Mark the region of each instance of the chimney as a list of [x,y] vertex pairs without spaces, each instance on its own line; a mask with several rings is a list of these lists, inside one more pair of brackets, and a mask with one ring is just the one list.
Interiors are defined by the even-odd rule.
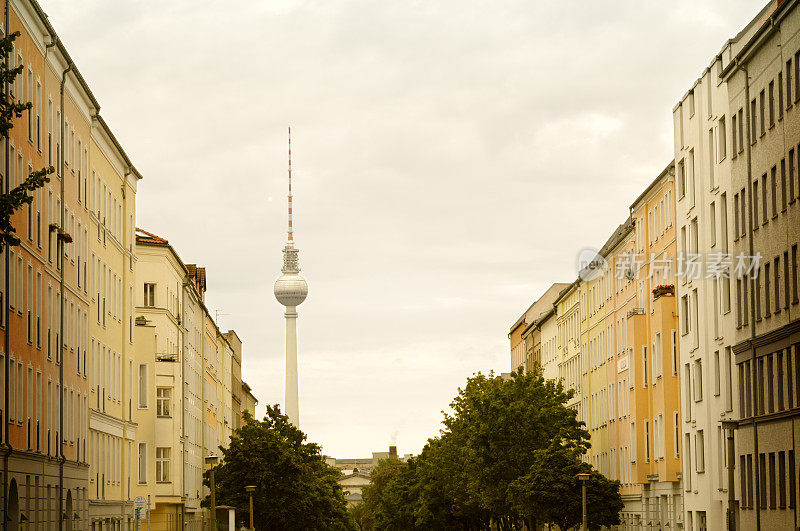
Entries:
[[392,458],[396,458],[398,457],[397,452],[397,447],[395,446],[389,446],[389,457]]

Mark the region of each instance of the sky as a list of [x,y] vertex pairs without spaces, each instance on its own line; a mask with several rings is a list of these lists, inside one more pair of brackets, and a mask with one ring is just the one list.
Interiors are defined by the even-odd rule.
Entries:
[[262,405],[283,402],[284,316],[272,293],[286,239],[287,125],[292,127],[295,238],[310,293],[298,316],[301,428],[332,457],[363,457],[397,444],[399,453],[419,453],[428,438],[438,434],[443,411],[472,373],[510,370],[508,328],[551,283],[576,279],[575,258],[580,248],[601,246],[627,214],[629,205],[672,159],[672,109],[724,44],[758,13],[765,1],[717,0],[553,2],[549,1],[183,0],[152,2],[142,0],[39,0],[100,104],[102,114],[143,177],[137,193],[137,226],[167,238],[185,262],[207,267],[207,304],[223,329],[234,329],[243,341],[243,375]]

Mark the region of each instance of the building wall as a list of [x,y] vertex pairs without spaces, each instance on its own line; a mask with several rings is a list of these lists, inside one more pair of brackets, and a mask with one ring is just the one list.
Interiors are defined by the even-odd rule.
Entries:
[[93,526],[111,520],[127,527],[133,515],[130,466],[137,425],[132,421],[133,405],[131,372],[134,354],[133,313],[133,295],[135,260],[133,249],[137,179],[103,127],[95,122],[92,132],[89,154],[89,176],[86,187],[90,221],[87,233],[89,243],[88,280],[90,301],[88,365],[90,386],[88,407],[89,425],[89,479],[90,519]]
[[[182,289],[186,269],[168,244],[149,245],[136,242],[137,263],[135,289],[136,316],[145,318],[147,325],[136,328],[152,329],[153,339],[136,345],[136,359],[133,363],[137,388],[134,418],[140,428],[135,442],[137,467],[135,495],[152,496],[151,526],[155,529],[183,529],[183,465],[184,457],[181,393],[183,385],[182,356],[183,330],[181,318],[183,304]],[[147,299],[145,285],[154,286],[154,292],[147,288]]]
[[[733,314],[727,301],[733,300],[728,280],[707,278],[704,271],[699,277],[681,276],[676,282],[678,311],[681,316],[679,339],[683,408],[683,475],[685,519],[687,528],[706,526],[711,529],[723,527],[727,508],[727,486],[715,471],[724,466],[723,457],[714,451],[722,445],[719,420],[738,416],[734,405],[727,394],[714,395],[708,389],[716,370],[735,387],[736,379],[728,353],[734,341]],[[719,228],[733,211],[732,199],[734,194],[730,184],[730,156],[718,161],[712,152],[720,122],[727,109],[727,87],[717,82],[721,64],[716,60],[701,76],[673,112],[675,125],[676,207],[677,248],[680,256],[699,255],[704,265],[707,258],[731,248],[732,231],[726,236]]]
[[796,2],[785,2],[771,13],[772,23],[740,59],[741,69],[731,67],[725,77],[728,90],[726,117],[730,121],[741,112],[745,127],[734,148],[733,130],[725,138],[730,159],[732,188],[736,196],[734,216],[741,221],[734,225],[734,254],[761,255],[756,278],[734,278],[736,297],[735,361],[738,375],[739,426],[736,431],[735,492],[739,505],[740,528],[761,529],[793,528],[797,526],[797,485],[798,473],[796,436],[800,422],[800,401],[797,377],[800,366],[800,305],[798,301],[798,246],[800,238],[800,186],[797,155],[800,151],[800,87],[797,83],[797,63],[800,59],[800,11]]
[[[36,527],[53,527],[68,508],[74,522],[86,522],[88,516],[86,451],[88,378],[86,367],[88,304],[89,297],[85,273],[88,246],[86,232],[89,217],[84,192],[92,119],[97,107],[85,87],[68,75],[62,106],[60,78],[67,63],[63,48],[57,47],[45,55],[45,40],[52,30],[33,4],[13,1],[9,3],[9,30],[20,31],[12,56],[15,64],[25,67],[13,90],[20,98],[33,103],[33,108],[16,121],[8,142],[9,166],[2,169],[4,191],[14,187],[27,177],[28,173],[51,165],[59,170],[43,188],[34,193],[34,202],[11,218],[22,244],[2,253],[2,303],[8,306],[8,314],[1,319],[3,381],[10,393],[8,404],[2,403],[2,419],[9,434],[2,433],[3,441],[13,447],[6,470],[0,473],[10,509],[7,517],[16,522],[22,511]],[[61,258],[55,235],[49,229],[50,223],[58,223],[75,241],[66,245]],[[63,299],[65,323],[62,330],[59,308]],[[62,115],[65,121],[63,146],[60,136]],[[66,459],[62,466],[55,457],[60,454]],[[4,285],[8,270],[10,285]]]

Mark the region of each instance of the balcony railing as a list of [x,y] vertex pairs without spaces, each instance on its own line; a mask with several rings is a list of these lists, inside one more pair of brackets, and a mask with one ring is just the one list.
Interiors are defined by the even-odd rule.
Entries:
[[156,361],[169,362],[174,362],[178,361],[178,353],[156,353],[155,357]]

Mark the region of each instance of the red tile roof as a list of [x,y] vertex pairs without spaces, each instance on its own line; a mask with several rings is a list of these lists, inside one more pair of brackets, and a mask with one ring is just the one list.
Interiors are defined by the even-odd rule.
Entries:
[[169,244],[168,240],[149,232],[137,227],[136,230],[136,241],[142,243],[162,244],[167,245]]

